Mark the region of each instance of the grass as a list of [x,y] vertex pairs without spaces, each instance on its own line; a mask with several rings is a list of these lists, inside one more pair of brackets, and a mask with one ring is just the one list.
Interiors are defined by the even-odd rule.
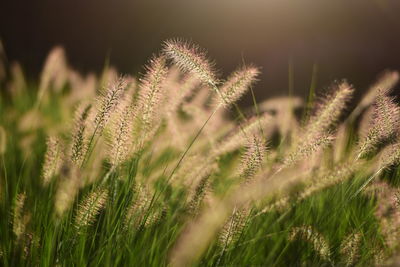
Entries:
[[400,149],[398,138],[400,108],[389,92],[399,78],[397,72],[386,72],[351,111],[347,106],[355,89],[346,82],[335,84],[326,96],[318,100],[314,98],[314,84],[307,104],[293,96],[266,100],[255,104],[253,109],[243,110],[235,103],[262,76],[255,66],[241,66],[225,81],[215,74],[214,67],[203,50],[181,40],[166,41],[160,55],[153,57],[141,77],[119,76],[108,66],[100,77],[81,75],[68,66],[63,49],[57,48],[50,53],[38,83],[27,82],[19,65],[6,66],[9,75],[1,82],[0,115],[0,260],[4,266],[38,265],[43,266],[167,266],[262,266],[354,266],[395,264],[398,247],[395,241],[400,233],[398,198]]

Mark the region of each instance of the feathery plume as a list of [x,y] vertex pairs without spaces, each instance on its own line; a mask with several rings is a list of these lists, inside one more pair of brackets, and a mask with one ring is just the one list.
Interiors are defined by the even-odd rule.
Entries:
[[241,235],[244,228],[246,227],[247,221],[250,211],[246,206],[245,208],[235,209],[232,214],[226,222],[223,227],[219,234],[218,238],[218,242],[219,246],[225,249],[237,241],[238,241]]
[[361,101],[349,116],[350,119],[353,120],[369,106],[375,101],[378,96],[382,94],[386,95],[390,93],[391,90],[396,84],[399,80],[400,77],[398,71],[385,71],[381,76],[376,83],[372,85],[368,91],[364,96]]
[[374,108],[374,111],[372,119],[369,130],[364,140],[360,143],[360,147],[358,153],[358,158],[361,158],[376,150],[379,146],[389,141],[395,137],[397,133],[399,122],[400,109],[393,99],[387,96],[381,94],[377,98]]
[[146,137],[149,136],[148,131],[154,131],[156,127],[155,119],[159,119],[156,112],[160,111],[159,107],[162,95],[163,84],[167,75],[168,71],[166,66],[164,57],[160,56],[151,59],[149,65],[146,67],[147,71],[145,77],[141,80],[139,100],[137,107],[135,112],[139,119],[138,124],[139,129],[135,130],[140,132],[142,136],[139,141],[143,142]]
[[309,197],[314,194],[332,186],[336,185],[350,178],[355,170],[359,168],[359,164],[355,163],[348,164],[344,164],[337,167],[332,170],[326,171],[322,171],[316,174],[316,176],[306,183],[304,189],[292,196],[284,196],[278,199],[271,204],[266,207],[255,216],[257,216],[268,212],[274,209],[278,209],[282,210]]
[[124,162],[128,155],[131,145],[133,141],[132,134],[133,126],[132,122],[133,112],[133,108],[129,101],[126,101],[118,113],[117,119],[113,122],[110,133],[111,135],[109,155],[109,159],[113,167],[115,167]]
[[46,60],[45,65],[41,74],[38,95],[38,99],[41,99],[44,94],[53,83],[55,90],[60,91],[62,87],[66,81],[67,77],[67,71],[65,51],[62,47],[55,47],[49,54]]
[[272,121],[272,117],[266,113],[260,117],[256,117],[252,118],[245,124],[234,131],[233,130],[233,134],[227,137],[222,141],[217,144],[214,153],[215,157],[219,156],[223,154],[231,152],[239,148],[245,144],[249,140],[250,140],[253,135],[258,133],[258,132],[266,127]]
[[326,98],[314,116],[311,117],[308,124],[305,128],[306,129],[305,136],[306,139],[312,139],[319,135],[323,134],[331,128],[337,121],[342,113],[348,102],[351,98],[354,90],[347,82],[342,82],[338,87],[334,94]]
[[24,214],[24,209],[26,197],[26,193],[19,193],[16,197],[13,210],[13,228],[12,228],[17,240],[20,240],[23,235],[25,232],[27,224],[30,218],[29,214]]
[[83,160],[88,148],[87,138],[86,136],[87,120],[91,109],[91,105],[89,104],[78,108],[75,117],[75,123],[72,138],[71,154],[70,158],[72,162],[79,166],[80,166]]
[[397,165],[400,164],[400,143],[390,145],[387,149],[386,148],[383,152],[380,161],[381,159],[381,168],[386,169]]
[[53,177],[59,173],[61,166],[61,162],[62,148],[60,142],[61,141],[54,137],[48,137],[46,144],[47,144],[47,149],[45,155],[44,162],[42,168],[42,181],[43,185],[48,185]]
[[0,125],[0,156],[3,156],[5,154],[7,147],[7,135],[5,130],[3,126]]
[[325,260],[330,261],[330,248],[328,243],[322,234],[317,231],[311,226],[302,226],[300,227],[293,227],[289,235],[289,240],[293,241],[296,240],[300,240],[311,243],[316,253],[317,252],[321,258]]
[[218,96],[219,100],[214,100],[215,103],[220,103],[226,107],[228,107],[232,104],[236,102],[248,89],[256,80],[260,72],[258,68],[251,66],[244,66],[232,73],[231,75],[221,88],[220,91],[220,95]]
[[94,120],[95,126],[95,134],[100,134],[111,115],[114,111],[119,103],[124,94],[126,88],[127,82],[124,77],[120,77],[110,84],[106,90],[101,96],[98,100],[98,104],[99,108]]
[[146,214],[150,208],[151,202],[151,196],[149,191],[147,187],[143,184],[139,184],[135,186],[134,191],[135,197],[132,199],[132,203],[128,209],[126,213],[125,222],[125,228],[127,229],[131,227],[135,228],[137,231],[141,227],[146,225],[148,221],[151,221],[152,214],[148,214],[146,219]]
[[400,197],[400,192],[397,188],[393,188],[385,182],[378,181],[373,184],[374,191],[372,191],[377,200],[377,207],[375,213],[375,215],[378,219],[381,227],[381,231],[385,240],[386,245],[392,250],[398,248],[399,244],[398,241],[400,237]]
[[358,260],[360,256],[359,253],[361,242],[361,234],[358,232],[354,233],[352,233],[345,238],[342,242],[340,247],[340,251],[345,261],[346,266],[354,266]]
[[242,156],[240,167],[239,176],[247,182],[251,179],[261,166],[264,159],[266,149],[264,141],[261,136],[254,135],[247,143],[245,152]]
[[24,73],[21,66],[18,62],[13,62],[10,68],[11,76],[11,80],[9,85],[8,88],[14,98],[20,97],[23,91],[27,88],[27,84]]
[[76,215],[75,220],[75,225],[78,230],[91,225],[95,222],[97,216],[104,207],[106,203],[108,196],[108,189],[99,189],[91,192],[83,199],[79,205]]
[[210,188],[210,183],[209,178],[211,174],[212,173],[205,172],[197,185],[195,189],[192,197],[188,204],[189,213],[194,216],[197,215],[202,205],[203,201],[207,194],[209,194]]
[[163,51],[168,58],[173,60],[173,61],[182,71],[191,73],[197,77],[201,81],[205,84],[211,86],[213,89],[218,83],[215,74],[214,68],[212,63],[207,60],[206,52],[195,45],[188,42],[183,41],[179,40],[168,40],[164,42],[164,47]]
[[309,156],[315,152],[320,149],[322,149],[329,145],[334,139],[335,138],[331,135],[329,134],[325,134],[320,136],[316,136],[312,139],[306,141],[299,144],[296,149],[285,158],[282,165],[280,169],[293,165]]

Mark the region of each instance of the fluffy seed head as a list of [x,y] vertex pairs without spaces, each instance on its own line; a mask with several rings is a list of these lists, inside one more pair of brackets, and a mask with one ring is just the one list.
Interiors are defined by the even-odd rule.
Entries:
[[163,84],[168,72],[168,70],[166,66],[164,57],[155,57],[150,60],[145,77],[141,81],[141,86],[140,84],[141,91],[139,97],[139,102],[137,108],[135,112],[139,119],[139,123],[141,127],[141,131],[145,133],[151,129],[149,128],[155,127],[154,122],[155,118],[159,117],[157,113],[159,111],[158,107],[160,103],[162,96],[162,92]]
[[147,186],[141,184],[135,185],[134,193],[134,197],[130,206],[127,211],[125,219],[125,228],[133,228],[137,230],[141,227],[148,226],[157,220],[162,214],[157,211],[153,211],[156,209],[149,210],[151,203],[152,195]]
[[6,151],[7,141],[7,137],[5,129],[1,126],[0,127],[0,155],[4,155]]
[[381,94],[377,98],[374,108],[371,124],[366,136],[361,143],[359,150],[358,158],[364,157],[366,155],[376,150],[378,146],[389,141],[394,138],[397,134],[399,122],[400,109],[393,99],[387,96]]
[[398,72],[394,71],[388,71],[384,73],[383,73],[376,83],[372,85],[367,93],[363,98],[359,105],[360,109],[360,110],[370,105],[375,101],[376,97],[380,95],[381,94],[386,94],[390,93],[391,89],[395,86],[398,81],[400,77]]
[[108,190],[104,189],[97,189],[86,196],[80,204],[76,214],[75,221],[75,225],[79,230],[85,227],[92,225],[95,221],[97,216],[104,207],[106,203],[108,196]]
[[247,208],[242,208],[240,209],[235,209],[231,216],[229,218],[225,223],[218,237],[218,243],[220,247],[225,248],[239,240],[241,234],[243,230],[246,226],[247,220],[250,213],[249,209]]
[[88,148],[87,140],[86,135],[87,121],[92,105],[88,104],[77,109],[75,117],[75,123],[72,138],[71,154],[70,158],[72,162],[78,166],[80,166],[83,160],[84,155],[85,155]]
[[320,233],[310,226],[302,226],[300,227],[293,227],[291,231],[289,236],[289,240],[293,241],[294,240],[302,240],[302,241],[311,243],[316,253],[317,252],[321,258],[329,261],[330,259],[330,248],[328,243],[321,233]]
[[49,184],[52,178],[59,173],[61,166],[61,155],[62,151],[60,142],[57,138],[53,137],[49,137],[46,142],[47,148],[45,155],[44,162],[42,168],[42,181],[43,185],[45,185]]
[[232,74],[221,88],[219,97],[220,99],[218,102],[222,103],[225,107],[227,107],[236,102],[248,89],[256,80],[260,72],[258,68],[251,66],[245,66],[237,70]]
[[126,102],[119,111],[116,120],[112,124],[110,135],[110,140],[109,144],[110,146],[109,155],[109,159],[113,167],[115,167],[124,162],[128,155],[131,145],[133,141],[132,139],[133,121],[133,108],[130,104],[130,102]]
[[265,142],[260,136],[254,135],[248,142],[246,145],[246,149],[243,155],[241,160],[240,175],[245,181],[249,181],[260,168],[264,159],[265,153]]
[[400,143],[396,143],[396,144],[391,145],[386,149],[384,151],[381,157],[381,167],[384,168],[389,168],[398,165],[400,162]]
[[120,77],[109,85],[105,92],[101,96],[98,100],[98,104],[99,108],[94,120],[95,126],[95,130],[96,128],[98,135],[102,131],[105,125],[108,121],[111,115],[119,103],[124,94],[126,88],[127,82],[124,77]]
[[17,238],[18,241],[25,232],[26,225],[29,218],[27,215],[24,215],[23,212],[24,207],[26,198],[26,194],[25,193],[22,193],[18,194],[15,200],[13,211],[13,223],[12,221],[13,227],[13,231]]
[[361,241],[361,234],[357,232],[358,233],[353,233],[347,236],[342,242],[340,247],[340,251],[345,261],[346,266],[354,266],[360,256],[359,253]]
[[304,159],[320,149],[322,149],[327,146],[334,140],[333,136],[328,134],[324,134],[324,135],[317,136],[313,139],[307,140],[303,142],[298,145],[294,152],[290,153],[284,160],[283,164],[281,168],[289,166],[294,164]]
[[205,84],[210,86],[215,87],[218,82],[215,76],[214,71],[213,64],[209,62],[205,52],[197,46],[188,42],[179,40],[167,40],[164,44],[164,48],[163,50],[166,56],[174,62],[182,71],[191,73],[195,75],[201,81]]
[[348,102],[351,98],[354,90],[347,82],[342,82],[338,87],[336,91],[330,96],[326,98],[314,116],[311,117],[309,122],[306,128],[306,138],[311,139],[316,137],[314,136],[324,134],[328,130],[336,123],[342,113]]
[[215,156],[217,156],[234,151],[235,150],[246,144],[246,142],[252,138],[255,134],[259,134],[260,130],[265,128],[272,120],[272,116],[266,114],[258,118],[259,117],[255,117],[251,119],[244,125],[235,129],[234,133],[223,140],[223,141],[216,145],[216,149],[214,152]]

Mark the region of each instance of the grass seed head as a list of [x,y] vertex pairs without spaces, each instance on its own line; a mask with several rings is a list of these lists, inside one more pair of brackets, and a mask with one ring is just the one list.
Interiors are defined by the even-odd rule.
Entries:
[[228,107],[234,103],[242,97],[249,88],[256,80],[260,73],[259,69],[253,66],[244,66],[231,74],[231,75],[221,88],[220,90],[221,94],[218,97],[220,98],[218,102],[219,102],[226,107]]
[[384,95],[380,94],[375,102],[373,114],[369,129],[365,138],[361,142],[358,154],[358,158],[361,158],[377,150],[379,146],[391,141],[395,138],[398,133],[400,110],[399,106],[397,105],[391,97]]
[[104,128],[110,117],[120,103],[125,91],[127,84],[127,80],[122,76],[110,83],[106,89],[102,94],[98,100],[98,110],[94,120],[95,128],[97,132],[95,133],[100,134]]
[[89,193],[80,203],[76,214],[75,221],[75,225],[78,230],[91,225],[95,222],[97,216],[104,207],[106,203],[108,196],[108,190],[101,188]]
[[49,184],[52,178],[59,173],[61,166],[62,149],[61,144],[59,139],[55,137],[48,137],[46,144],[47,146],[44,161],[42,168],[42,181],[43,185],[45,185]]
[[214,68],[214,64],[210,62],[207,58],[206,52],[197,46],[186,41],[178,40],[167,40],[164,44],[164,54],[170,59],[184,72],[192,73],[194,75],[201,81],[206,85],[214,87],[218,84],[215,73]]

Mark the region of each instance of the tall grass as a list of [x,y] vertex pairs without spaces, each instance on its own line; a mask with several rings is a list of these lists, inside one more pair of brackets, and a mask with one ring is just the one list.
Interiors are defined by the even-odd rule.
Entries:
[[306,103],[292,96],[269,99],[243,111],[236,103],[262,75],[257,67],[250,65],[241,66],[226,79],[217,74],[216,68],[202,48],[182,40],[170,40],[165,42],[160,53],[152,57],[140,76],[120,75],[112,68],[106,66],[100,78],[93,74],[81,75],[69,66],[62,48],[55,48],[49,55],[38,84],[26,80],[21,67],[16,63],[9,66],[1,62],[8,75],[1,81],[0,116],[0,260],[4,266],[34,265],[47,266],[99,265],[104,266],[186,266],[313,265],[338,266],[396,264],[400,226],[398,166],[400,162],[399,123],[399,107],[390,90],[399,80],[398,72],[386,72],[353,109],[348,106],[355,88],[345,81],[333,84],[326,96]]

